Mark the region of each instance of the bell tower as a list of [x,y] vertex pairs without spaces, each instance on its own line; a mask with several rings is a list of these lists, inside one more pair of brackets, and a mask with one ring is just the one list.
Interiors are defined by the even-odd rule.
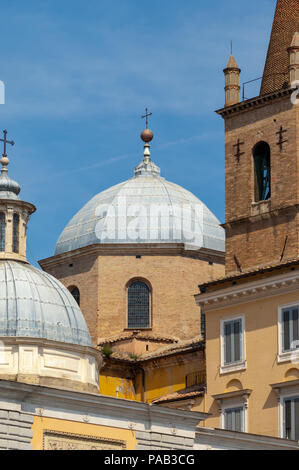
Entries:
[[299,6],[299,0],[278,0],[260,93],[257,97],[241,102],[226,102],[226,107],[216,112],[223,117],[225,122],[226,200],[226,217],[225,221],[226,239],[226,274],[241,272],[253,269],[286,262],[299,257],[299,251],[299,118],[299,106],[291,99],[294,91],[291,87],[291,76],[297,65]]

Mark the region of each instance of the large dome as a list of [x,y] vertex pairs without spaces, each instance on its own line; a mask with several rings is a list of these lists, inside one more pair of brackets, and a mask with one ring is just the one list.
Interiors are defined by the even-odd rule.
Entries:
[[8,261],[0,260],[0,337],[21,337],[40,338],[86,346],[91,346],[91,338],[83,315],[72,295],[60,282],[50,275],[28,264],[14,261]]
[[94,197],[74,216],[65,228],[59,238],[56,246],[55,255],[71,251],[94,244],[121,243],[183,243],[195,249],[205,248],[220,251],[225,251],[225,240],[224,231],[215,215],[195,195],[178,185],[170,182],[160,176],[160,169],[149,158],[149,150],[146,151],[144,160],[135,170],[135,176],[128,180],[104,191]]

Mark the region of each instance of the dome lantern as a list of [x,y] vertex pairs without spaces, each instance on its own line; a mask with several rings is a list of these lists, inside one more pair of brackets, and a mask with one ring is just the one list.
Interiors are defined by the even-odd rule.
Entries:
[[22,201],[19,196],[21,189],[20,185],[9,177],[7,168],[9,161],[6,151],[7,144],[13,146],[15,142],[7,140],[7,131],[3,130],[3,137],[0,141],[3,142],[4,150],[0,162],[2,165],[0,179],[0,259],[7,259],[27,262],[26,257],[26,228],[31,214],[36,210],[35,206],[27,202]]
[[143,159],[141,163],[136,167],[134,172],[135,176],[160,176],[160,168],[156,165],[154,163],[151,159],[150,147],[149,143],[153,140],[154,136],[153,132],[148,128],[148,117],[153,115],[148,112],[148,108],[146,108],[146,112],[144,116],[141,116],[142,120],[144,117],[146,120],[146,128],[141,132],[140,137],[144,144],[144,150]]

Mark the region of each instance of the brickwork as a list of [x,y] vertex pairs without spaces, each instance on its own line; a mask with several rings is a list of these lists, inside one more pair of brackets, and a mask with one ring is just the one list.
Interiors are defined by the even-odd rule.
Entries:
[[200,313],[194,302],[194,294],[197,290],[199,282],[206,282],[224,275],[224,269],[223,265],[218,264],[185,256],[147,255],[138,259],[134,256],[99,256],[83,254],[72,261],[73,266],[69,267],[70,262],[67,256],[65,262],[60,261],[44,268],[51,274],[60,280],[66,287],[77,286],[80,291],[80,305],[86,319],[91,334],[94,341],[122,333],[127,327],[127,285],[131,279],[145,279],[152,287],[151,307],[152,317],[151,333],[156,335],[186,339],[199,335],[200,329]]
[[293,36],[296,31],[299,31],[299,4],[298,0],[278,0],[276,10],[271,36],[266,62],[264,72],[264,76],[261,88],[261,95],[269,93],[281,89],[286,81],[288,82],[288,75],[289,57],[287,49],[290,47]]
[[108,336],[113,329],[115,333],[122,331],[127,328],[127,283],[134,278],[146,279],[152,285],[152,332],[156,334],[177,337],[181,339],[186,339],[197,335],[200,331],[200,315],[194,303],[193,295],[197,288],[198,283],[201,279],[212,278],[214,271],[223,272],[223,267],[219,270],[216,265],[211,266],[206,262],[182,257],[148,256],[138,260],[134,257],[127,257],[102,257],[99,261],[99,301],[100,305],[99,320],[99,328],[98,332],[100,337]]
[[[242,269],[279,262],[283,254],[283,260],[297,258],[299,249],[298,238],[298,218],[297,214],[298,194],[298,157],[299,139],[298,134],[299,110],[298,106],[293,106],[289,96],[282,98],[277,98],[270,103],[253,106],[249,109],[235,114],[227,118],[225,123],[226,171],[226,270],[228,274],[239,269],[235,257]],[[269,144],[271,152],[271,200],[255,203],[253,150],[257,142],[265,141]],[[238,161],[235,155],[236,151],[234,146],[239,139],[242,144],[241,149],[243,153]],[[278,146],[279,138],[278,131],[282,128],[287,131],[283,134],[283,139],[288,141]]]

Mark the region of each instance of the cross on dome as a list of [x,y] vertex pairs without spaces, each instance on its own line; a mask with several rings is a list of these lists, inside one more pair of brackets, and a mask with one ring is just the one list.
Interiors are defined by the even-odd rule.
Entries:
[[7,172],[7,167],[9,163],[9,160],[7,156],[6,149],[7,144],[13,146],[15,145],[14,141],[10,140],[12,141],[7,140],[7,130],[4,130],[3,133],[3,138],[4,139],[0,138],[1,143],[2,141],[4,145],[4,150],[2,155],[2,159],[0,161],[2,165],[1,173],[6,172]]
[[146,108],[145,111],[145,115],[140,117],[143,119],[145,118],[146,120],[146,129],[148,129],[148,117],[153,115],[151,114],[153,113],[148,113],[148,108]]

